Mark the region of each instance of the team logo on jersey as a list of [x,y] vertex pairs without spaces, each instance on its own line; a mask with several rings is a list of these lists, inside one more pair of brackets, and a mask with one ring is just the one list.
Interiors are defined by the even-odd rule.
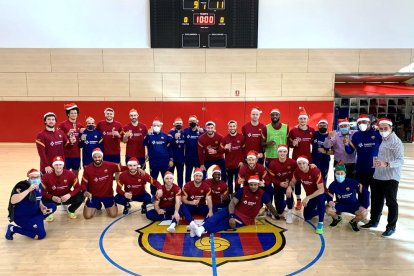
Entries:
[[362,148],[360,147],[363,147],[363,143],[359,143],[358,146],[358,147]]
[[283,232],[286,230],[277,226],[266,220],[262,220],[253,225],[245,226],[235,230],[229,230],[216,233],[212,239],[209,235],[204,235],[200,238],[191,238],[186,229],[186,225],[177,225],[175,234],[170,234],[165,229],[169,226],[164,223],[157,221],[135,231],[139,233],[138,242],[139,246],[146,252],[154,256],[175,261],[192,262],[199,262],[208,266],[212,266],[212,242],[214,238],[214,250],[216,257],[216,265],[220,266],[226,263],[231,262],[249,261],[268,257],[279,252],[284,248],[286,241]]
[[346,191],[350,191],[350,187],[346,187]]
[[250,133],[249,132],[247,136],[250,137],[253,135]]
[[161,137],[162,141],[164,138],[165,137]]
[[138,178],[138,182],[141,182],[143,180],[139,179]]
[[155,144],[155,141],[152,141],[152,144]]
[[96,177],[94,178],[94,182],[98,182],[99,179]]
[[105,168],[104,173],[107,173],[109,171],[106,169]]
[[51,186],[52,190],[56,190],[56,186],[52,186],[52,188]]
[[65,178],[63,182],[66,184],[68,180],[66,179]]

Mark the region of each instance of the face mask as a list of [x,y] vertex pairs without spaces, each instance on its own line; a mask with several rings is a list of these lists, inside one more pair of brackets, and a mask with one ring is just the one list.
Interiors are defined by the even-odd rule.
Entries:
[[391,133],[391,131],[383,131],[385,132],[380,132],[380,135],[384,138],[388,137]]
[[340,132],[343,134],[347,134],[349,132],[349,128],[347,127],[343,128],[340,128]]
[[336,181],[340,183],[342,183],[345,179],[345,175],[335,175]]
[[182,125],[176,125],[175,128],[177,130],[181,130],[182,129]]
[[155,126],[154,125],[153,130],[155,133],[159,133],[161,128],[159,126]]
[[35,185],[39,185],[41,182],[40,178],[33,178],[35,179],[31,179],[30,178],[29,183]]
[[368,125],[366,124],[359,124],[359,129],[362,131],[366,131],[368,129]]
[[195,122],[191,122],[190,121],[189,126],[192,128],[196,127],[197,124]]
[[91,131],[92,129],[93,131],[94,127],[93,125],[89,125],[88,124],[87,129]]
[[327,132],[327,128],[319,128],[319,132],[322,134],[326,133]]

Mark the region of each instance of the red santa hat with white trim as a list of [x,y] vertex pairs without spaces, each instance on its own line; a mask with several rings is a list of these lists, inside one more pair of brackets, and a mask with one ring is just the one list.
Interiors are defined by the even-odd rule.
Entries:
[[78,106],[74,103],[70,103],[68,104],[64,104],[64,107],[66,111],[71,111],[69,110],[77,109],[79,112],[79,110]]
[[366,114],[361,114],[358,116],[357,123],[364,121],[367,122],[371,121],[370,120],[370,119],[368,115]]
[[277,150],[278,152],[282,150],[284,150],[288,151],[288,146],[285,144],[279,144]]
[[276,113],[280,114],[280,110],[276,108],[275,108],[271,110],[270,115],[274,113]]
[[255,111],[257,111],[260,115],[262,112],[262,110],[258,107],[254,107],[251,109],[251,113]]
[[37,170],[33,168],[31,169],[27,172],[27,176],[28,178],[31,177],[38,177],[40,176],[40,172]]
[[135,164],[139,166],[139,162],[137,158],[136,157],[132,157],[128,160],[127,165],[133,165]]
[[152,123],[152,124],[157,123],[159,123],[162,127],[163,124],[161,120],[157,117],[155,117]]
[[64,165],[64,160],[62,156],[55,156],[53,159],[52,166],[59,165]]
[[203,171],[199,168],[195,168],[194,173],[193,171],[193,176],[198,175],[203,175]]
[[174,178],[174,176],[172,172],[168,171],[166,171],[163,178],[164,180],[168,177]]
[[95,148],[92,152],[92,157],[96,154],[102,155],[100,156],[103,157],[103,153],[101,149],[99,148]]
[[209,125],[213,125],[215,128],[216,125],[214,121],[210,120],[206,122],[205,126],[207,127]]
[[197,122],[198,122],[198,119],[196,115],[190,115],[188,121],[193,121],[193,120]]
[[309,160],[307,156],[303,155],[302,155],[298,157],[296,161],[297,161],[297,163],[301,162],[301,161],[309,164]]
[[131,110],[130,108],[129,115],[134,115],[135,114],[139,116],[138,111],[136,109],[132,108]]
[[48,112],[43,115],[44,121],[45,121],[47,117],[51,117],[51,116],[55,117],[55,120],[57,118],[55,114],[55,113],[52,112]]
[[108,111],[110,111],[114,112],[114,109],[110,107],[108,107],[104,109],[104,113]]
[[183,124],[183,121],[181,117],[176,117],[178,118],[175,118],[173,125],[179,124]]
[[257,159],[257,157],[258,153],[256,151],[252,150],[250,150],[247,154],[246,158],[253,158]]
[[253,175],[249,177],[248,182],[249,183],[260,183],[260,180],[258,175]]
[[321,119],[318,121],[318,125],[322,123],[328,124],[328,121],[325,119]]
[[385,118],[382,118],[378,119],[377,123],[378,125],[381,124],[387,124],[391,126],[393,125],[392,121],[390,119],[383,117]]
[[299,111],[300,109],[298,119],[303,118],[309,118],[307,113],[304,107],[299,107]]
[[221,175],[221,168],[217,165],[215,166],[214,167],[212,173],[212,174],[216,173],[220,173]]
[[345,119],[338,119],[338,124],[339,126],[344,125],[349,125],[349,122],[347,118],[343,118]]

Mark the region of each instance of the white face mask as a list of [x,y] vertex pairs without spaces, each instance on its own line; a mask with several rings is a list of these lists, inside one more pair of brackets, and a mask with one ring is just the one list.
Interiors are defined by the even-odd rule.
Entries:
[[368,125],[366,124],[359,124],[359,126],[358,126],[361,131],[366,131],[368,129]]
[[380,135],[384,138],[388,137],[391,133],[391,131],[383,131],[385,132],[380,132]]
[[156,126],[155,127],[154,125],[153,130],[155,133],[159,133],[161,128],[162,127]]

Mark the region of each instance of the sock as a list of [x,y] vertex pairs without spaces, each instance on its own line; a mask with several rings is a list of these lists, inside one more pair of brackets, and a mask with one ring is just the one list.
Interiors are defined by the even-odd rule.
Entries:
[[323,228],[323,222],[318,222],[317,228],[319,228],[317,229]]

